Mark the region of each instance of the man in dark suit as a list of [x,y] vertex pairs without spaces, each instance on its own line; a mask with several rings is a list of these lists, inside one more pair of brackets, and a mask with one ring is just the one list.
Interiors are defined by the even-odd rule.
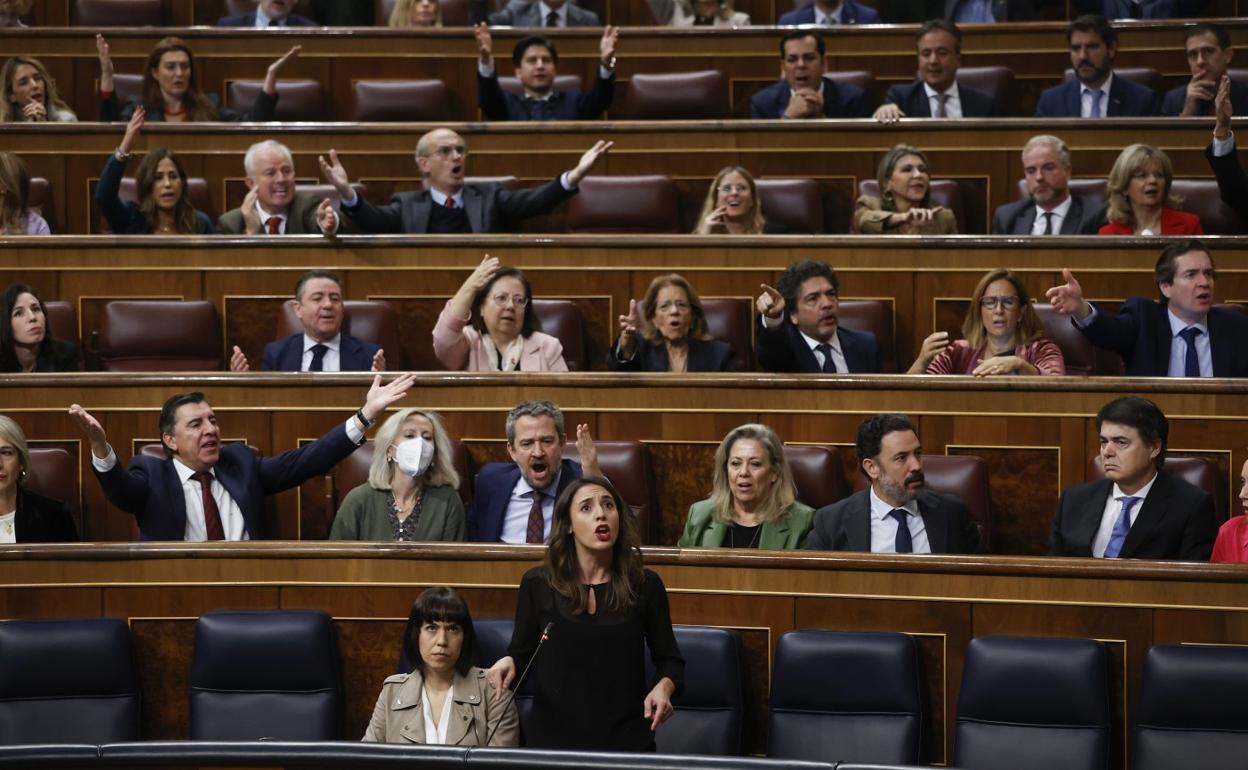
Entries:
[[804,547],[811,550],[858,551],[881,553],[977,553],[982,550],[978,531],[962,501],[955,497],[939,494],[925,489],[922,468],[922,450],[912,423],[904,414],[879,414],[864,420],[858,428],[855,449],[860,471],[871,481],[868,488],[816,512],[814,524]]
[[506,422],[507,448],[513,463],[487,463],[478,475],[473,502],[467,516],[468,540],[480,542],[545,543],[549,535],[555,501],[566,486],[583,475],[600,476],[597,457],[587,425],[578,425],[576,446],[585,465],[562,457],[565,439],[563,413],[550,401],[531,400],[519,404],[509,412]]
[[553,27],[594,27],[601,26],[598,17],[593,11],[579,7],[569,0],[513,0],[500,11],[487,14],[488,8],[485,0],[470,0],[470,20],[475,25],[486,20],[490,26],[507,26],[524,28]]
[[919,79],[910,84],[891,86],[883,103],[874,113],[874,119],[885,124],[895,123],[903,117],[921,118],[974,118],[995,117],[1001,113],[993,95],[960,85],[957,81],[957,71],[961,64],[962,33],[956,25],[942,19],[932,19],[921,25],[916,36]]
[[1103,212],[1106,203],[1098,196],[1075,195],[1070,192],[1069,185],[1072,169],[1069,148],[1060,138],[1048,134],[1031,137],[1022,150],[1024,176],[1028,197],[999,207],[994,212],[992,234],[1033,235],[1054,235],[1095,234],[1104,221]]
[[852,0],[814,0],[814,2],[782,14],[778,22],[778,26],[792,26],[809,24],[821,26],[842,25],[875,24],[880,22],[879,14],[875,9]]
[[1043,91],[1037,103],[1036,117],[1082,117],[1087,118],[1156,116],[1160,111],[1158,95],[1150,89],[1113,74],[1113,63],[1118,46],[1117,32],[1103,16],[1086,15],[1072,21],[1067,29],[1071,63],[1075,78]]
[[989,23],[1031,21],[1039,18],[1041,0],[943,0],[943,18],[956,23]]
[[780,44],[781,78],[778,82],[755,94],[751,99],[751,114],[753,118],[859,118],[869,116],[870,112],[865,91],[851,84],[839,84],[824,76],[826,47],[823,38],[817,32],[803,30],[788,33],[782,37]]
[[1212,140],[1206,151],[1206,157],[1214,172],[1222,201],[1235,210],[1243,222],[1248,222],[1248,176],[1238,161],[1233,133],[1231,129],[1231,118],[1234,112],[1231,96],[1231,80],[1224,75],[1215,98],[1215,126]]
[[1162,298],[1160,303],[1141,297],[1129,297],[1117,316],[1097,308],[1084,299],[1080,285],[1068,269],[1062,270],[1066,283],[1046,291],[1052,305],[1059,313],[1070,315],[1074,323],[1094,345],[1114,351],[1124,359],[1127,375],[1162,377],[1248,377],[1248,315],[1234,310],[1214,307],[1215,268],[1209,250],[1198,240],[1175,242],[1165,248],[1156,262],[1154,278]]
[[260,28],[283,27],[317,27],[317,22],[292,12],[298,0],[255,0],[258,8],[254,11],[220,18],[216,25],[220,27],[249,27]]
[[[341,280],[336,272],[325,270],[312,270],[301,276],[295,287],[295,297],[292,303],[296,315],[304,327],[304,332],[265,344],[261,368],[265,371],[305,372],[386,371],[384,351],[376,344],[357,339],[342,332],[345,313]],[[240,372],[250,371],[249,363],[239,346],[234,346],[230,364],[231,371]]]
[[578,165],[540,188],[507,191],[497,184],[465,184],[468,149],[463,139],[450,128],[438,128],[423,135],[416,145],[416,159],[426,190],[394,194],[388,206],[376,207],[353,190],[347,173],[334,150],[330,149],[330,161],[319,158],[322,175],[332,183],[342,197],[342,210],[360,233],[479,233],[514,232],[524,219],[545,214],[576,193],[579,184],[601,156],[609,151],[612,142],[599,141],[582,155]]
[[558,120],[596,120],[610,105],[614,94],[615,49],[618,38],[618,27],[605,27],[600,43],[600,61],[594,84],[588,93],[577,90],[559,91],[554,88],[557,75],[558,52],[553,43],[542,36],[529,36],[518,41],[513,51],[515,71],[523,90],[523,96],[503,91],[500,85],[492,51],[492,38],[488,25],[480,24],[474,29],[479,50],[478,79],[479,105],[487,120],[530,120],[535,121]]
[[333,212],[331,201],[310,194],[297,192],[293,156],[285,145],[272,139],[251,145],[244,158],[245,181],[248,191],[240,207],[226,212],[218,221],[218,232],[231,235],[334,234],[338,226],[338,218]]
[[831,266],[825,263],[805,260],[789,266],[778,282],[778,289],[765,285],[756,303],[762,325],[756,336],[756,358],[762,371],[810,373],[878,373],[881,368],[880,346],[873,334],[846,329],[838,324],[839,280]]
[[1100,14],[1110,18],[1147,19],[1189,18],[1199,16],[1208,4],[1208,0],[1075,0],[1074,9],[1079,13]]
[[1210,555],[1217,528],[1211,495],[1189,483],[1163,473],[1169,422],[1155,403],[1140,397],[1122,397],[1109,402],[1099,411],[1096,420],[1105,479],[1069,488],[1062,493],[1051,531],[1048,555],[1106,558],[1133,558],[1207,561]]
[[[1234,53],[1229,34],[1225,28],[1212,24],[1199,24],[1185,28],[1185,52],[1192,77],[1190,81],[1167,92],[1163,98],[1161,114],[1166,116],[1203,117],[1214,115],[1215,111],[1214,101],[1221,82],[1226,75]],[[1239,114],[1248,114],[1248,87],[1237,81],[1230,81],[1229,88],[1233,111]]]
[[163,460],[136,453],[124,471],[99,421],[76,403],[68,412],[78,422],[90,443],[93,467],[109,502],[136,517],[142,540],[185,540],[189,541],[263,539],[267,536],[264,520],[264,498],[321,475],[354,451],[363,442],[365,432],[389,406],[404,397],[414,381],[413,374],[404,374],[383,387],[380,374],[375,378],[364,405],[350,418],[314,442],[268,459],[242,444],[223,445],[215,413],[202,392],[178,394],[165,401],[160,417],[160,433],[166,456]]

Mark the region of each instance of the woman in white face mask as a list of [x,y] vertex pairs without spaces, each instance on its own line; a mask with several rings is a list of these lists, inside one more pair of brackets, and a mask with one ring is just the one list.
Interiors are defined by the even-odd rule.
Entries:
[[407,408],[399,411],[387,419],[377,431],[368,481],[349,492],[338,509],[329,538],[336,540],[392,541],[463,541],[466,536],[465,510],[457,491],[459,476],[453,465],[449,439],[436,412]]

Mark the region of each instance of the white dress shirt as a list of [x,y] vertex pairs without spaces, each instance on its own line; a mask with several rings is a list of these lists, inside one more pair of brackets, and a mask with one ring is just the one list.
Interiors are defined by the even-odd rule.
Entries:
[[318,344],[322,344],[328,349],[322,361],[322,372],[337,372],[341,370],[340,359],[341,333],[335,335],[332,339],[322,343],[309,336],[305,333],[303,340],[303,352],[300,371],[308,372],[314,356],[312,348]]
[[1186,372],[1187,341],[1179,334],[1191,325],[1199,329],[1203,332],[1196,336],[1194,342],[1198,358],[1201,377],[1213,377],[1212,356],[1207,319],[1194,324],[1189,324],[1177,317],[1169,308],[1167,314],[1172,335],[1167,375],[1173,377],[1184,377]]
[[286,235],[288,214],[284,213],[271,214],[265,211],[257,199],[256,208],[259,217],[261,234],[269,234],[268,220],[275,215],[279,220],[278,234]]
[[[534,490],[522,473],[511,493],[507,506],[500,539],[503,543],[522,544],[527,543],[527,535],[529,515],[532,508]],[[543,529],[543,543],[548,536],[553,518],[553,510],[555,502],[555,494],[558,489],[562,472],[561,462],[558,470],[550,486],[543,490],[542,505],[544,522]]]
[[1235,142],[1233,132],[1224,139],[1219,139],[1215,137],[1212,140],[1212,154],[1216,157],[1223,157],[1230,154],[1235,151]]
[[446,744],[447,729],[449,724],[454,696],[453,686],[447,690],[439,716],[435,722],[432,712],[428,690],[422,684],[422,713],[424,724],[425,745],[442,745]]
[[[1114,76],[1111,70],[1109,75],[1097,90],[1101,91],[1100,106],[1100,117],[1107,117],[1109,95]],[[1086,118],[1091,117],[1091,111],[1093,100],[1091,93],[1093,89],[1081,83],[1081,117]]]
[[816,4],[814,8],[815,24],[820,25],[841,25],[842,21],[844,9],[843,2],[838,2],[836,8],[830,14],[825,14]]
[[[963,117],[958,86],[956,81],[944,92],[948,97],[945,103],[946,118],[959,119]],[[930,115],[935,117],[939,109],[939,93],[924,81],[923,85],[929,104]]]
[[563,3],[558,9],[552,9],[543,2],[539,2],[539,14],[540,26],[547,27],[547,19],[549,14],[552,10],[557,14],[558,22],[557,26],[563,28],[568,27],[567,20],[567,2]]
[[[1092,545],[1092,555],[1097,558],[1102,558],[1111,538],[1115,524],[1121,513],[1122,499],[1127,496],[1115,482],[1110,495],[1107,499],[1100,524]],[[1156,473],[1151,480],[1139,490],[1129,496],[1139,498],[1129,513],[1130,522],[1132,526],[1144,505],[1144,501],[1157,478]]]
[[[872,485],[869,489],[871,522],[871,551],[875,553],[896,553],[896,539],[899,523],[890,515],[894,507],[877,496]],[[930,554],[931,550],[923,519],[919,512],[917,501],[913,500],[899,508],[907,511],[906,521],[911,535],[912,552],[918,554]]]
[[462,190],[456,193],[452,196],[448,196],[444,193],[436,189],[430,188],[430,194],[435,205],[445,207],[448,197],[452,198],[455,204],[455,208],[460,209],[464,207]]
[[[840,345],[839,336],[835,332],[827,343],[831,347],[832,356],[837,368],[837,373],[848,373],[849,369]],[[824,365],[824,356],[816,349],[820,342],[798,330],[800,335],[810,349],[820,367]],[[783,322],[783,318],[775,319],[760,315],[763,326],[767,329],[773,329],[780,326]]]
[[1036,235],[1044,234],[1046,224],[1045,213],[1052,213],[1051,235],[1060,234],[1062,225],[1069,212],[1074,198],[1068,194],[1066,200],[1048,212],[1039,205],[1035,207],[1036,215],[1031,234]]
[[[254,28],[268,28],[271,24],[270,18],[266,15],[261,7],[257,4],[255,24]],[[283,27],[288,26],[287,19],[281,19],[273,25]]]

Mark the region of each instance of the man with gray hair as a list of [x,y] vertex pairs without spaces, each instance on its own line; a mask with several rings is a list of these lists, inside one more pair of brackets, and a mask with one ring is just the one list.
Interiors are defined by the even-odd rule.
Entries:
[[245,182],[248,190],[241,207],[227,212],[219,219],[218,232],[231,235],[334,234],[338,226],[338,218],[329,198],[322,200],[312,194],[296,192],[296,179],[292,154],[286,146],[274,140],[267,140],[251,145],[244,158]]
[[473,503],[468,513],[468,540],[482,542],[545,543],[549,535],[555,501],[568,484],[584,475],[600,476],[596,450],[587,424],[578,424],[576,446],[584,465],[563,457],[565,438],[563,414],[557,405],[545,400],[524,401],[512,409],[506,419],[507,449],[513,463],[489,463],[482,468],[478,476]]
[[1064,141],[1053,135],[1037,135],[1028,140],[1021,153],[1027,197],[999,207],[994,212],[992,233],[1016,235],[1058,235],[1095,234],[1104,221],[1105,201],[1100,196],[1070,194],[1069,186],[1072,170],[1070,151]]

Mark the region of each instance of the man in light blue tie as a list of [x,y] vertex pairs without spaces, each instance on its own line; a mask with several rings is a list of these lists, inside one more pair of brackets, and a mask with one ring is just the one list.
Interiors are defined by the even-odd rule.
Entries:
[[1081,117],[1085,118],[1154,116],[1160,112],[1160,99],[1158,94],[1148,88],[1116,75],[1112,69],[1118,46],[1117,32],[1103,16],[1081,16],[1069,24],[1067,33],[1073,78],[1042,93],[1037,103],[1036,117]]
[[1129,558],[1168,560],[1205,561],[1209,559],[1217,527],[1212,499],[1208,492],[1163,471],[1168,438],[1168,420],[1154,402],[1140,397],[1121,397],[1106,404],[1097,414],[1096,423],[1099,438],[1101,466],[1106,478],[1064,490],[1052,526],[1049,547],[1050,556],[1076,556],[1112,559]]

